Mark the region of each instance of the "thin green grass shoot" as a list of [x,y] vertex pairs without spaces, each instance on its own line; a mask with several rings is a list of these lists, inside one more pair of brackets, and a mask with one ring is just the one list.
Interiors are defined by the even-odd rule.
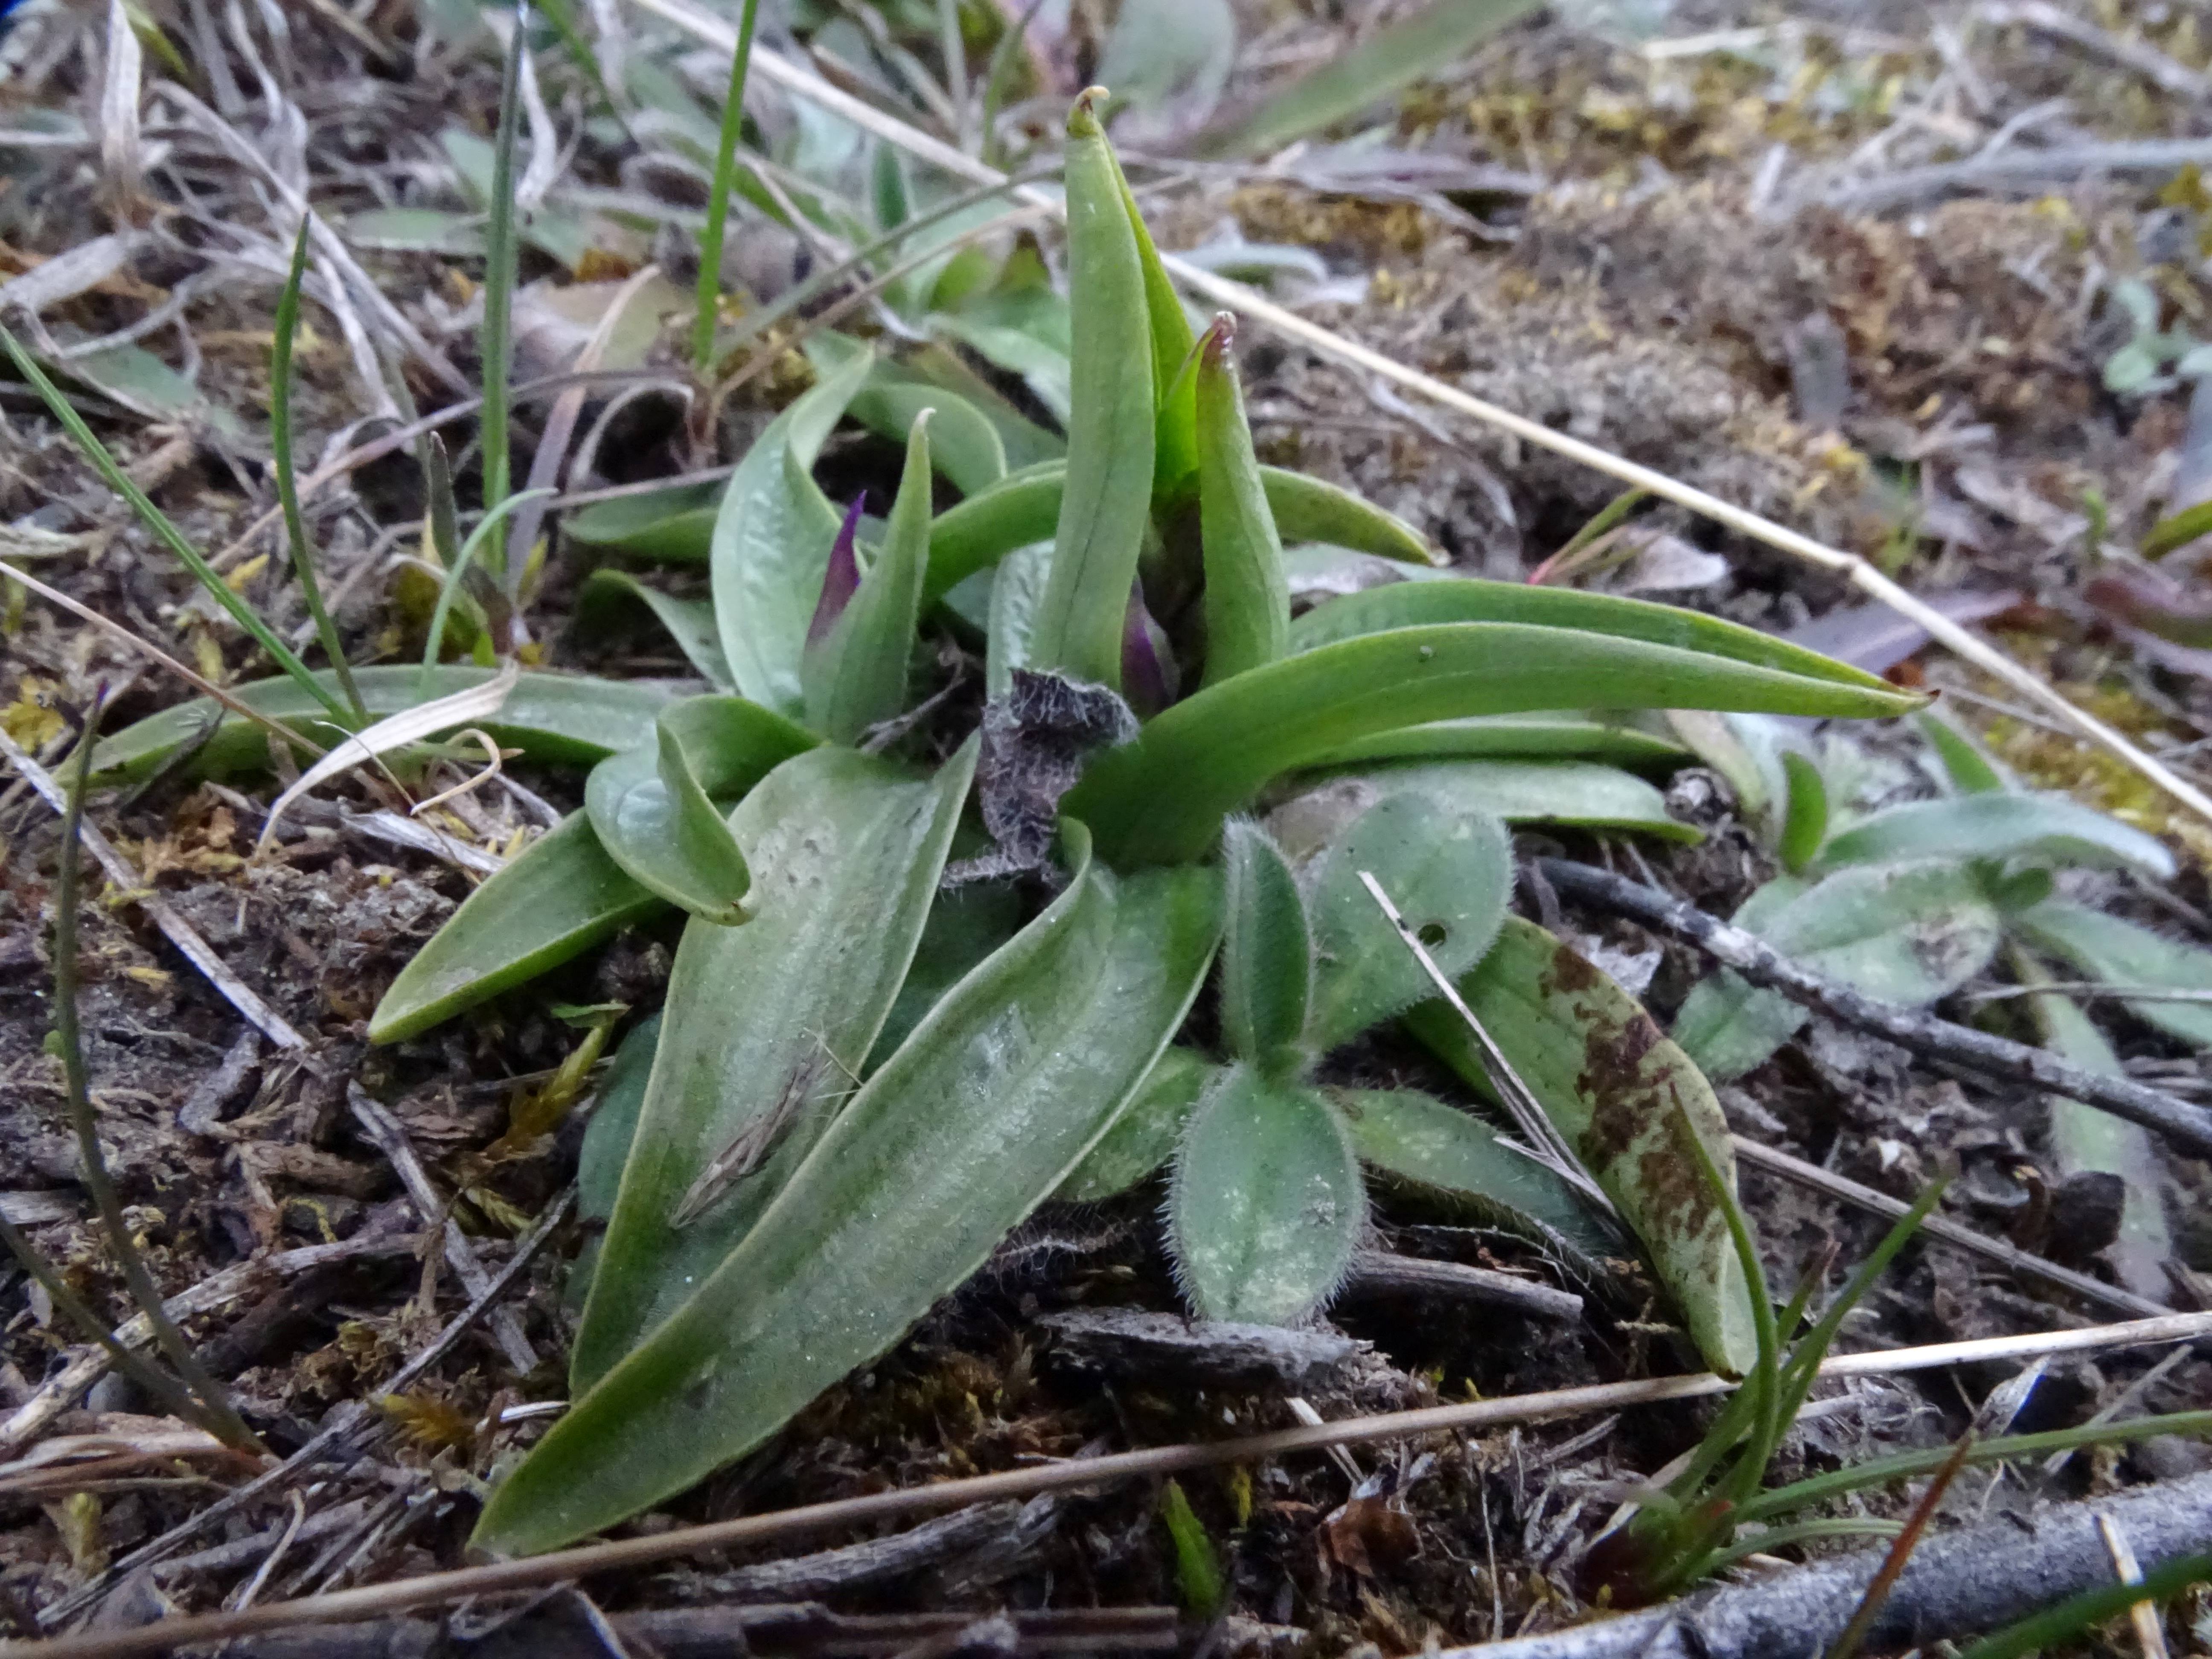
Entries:
[[[496,132],[486,241],[487,261],[479,339],[483,380],[482,454],[483,501],[488,514],[507,498],[511,486],[511,404],[509,383],[513,292],[517,276],[514,160],[520,117],[520,80],[523,55],[527,50],[528,6],[518,6],[505,65]],[[495,567],[503,561],[503,549],[491,556]]]
[[744,97],[759,0],[744,0],[722,116],[706,224],[702,233],[691,353],[696,368],[703,374],[710,371],[714,355],[714,334],[720,307],[720,271],[730,197],[734,185],[737,149],[742,129]]

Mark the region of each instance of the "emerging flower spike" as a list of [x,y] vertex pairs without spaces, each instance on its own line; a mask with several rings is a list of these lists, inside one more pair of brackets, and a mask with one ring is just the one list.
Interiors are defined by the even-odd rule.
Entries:
[[1121,656],[1122,694],[1140,720],[1150,718],[1174,702],[1180,679],[1166,636],[1145,605],[1140,584],[1133,586],[1125,618]]
[[825,572],[821,596],[808,629],[806,644],[811,648],[827,637],[857,591],[860,579],[856,551],[856,532],[866,500],[865,491],[851,503],[832,546]]

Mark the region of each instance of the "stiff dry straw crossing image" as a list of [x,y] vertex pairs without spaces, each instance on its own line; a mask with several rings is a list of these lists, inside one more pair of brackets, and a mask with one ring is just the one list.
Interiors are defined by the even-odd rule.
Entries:
[[565,1641],[610,1651],[1683,1654],[2193,1651],[2212,1642],[2212,889],[2205,550],[2212,544],[2212,46],[2186,9],[2138,5],[1222,0],[638,0],[266,5],[23,0],[0,26],[0,1653],[74,1656]]

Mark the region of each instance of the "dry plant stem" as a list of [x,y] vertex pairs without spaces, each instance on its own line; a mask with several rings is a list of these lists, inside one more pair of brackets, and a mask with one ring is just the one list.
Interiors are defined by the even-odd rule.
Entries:
[[[457,1223],[451,1219],[398,1119],[354,1083],[348,1084],[348,1103],[364,1131],[392,1164],[426,1226],[438,1227],[443,1217],[444,1256],[471,1298],[484,1296],[493,1281]],[[489,1322],[503,1354],[520,1376],[534,1370],[539,1359],[513,1310],[502,1307],[493,1310]]]
[[1975,1440],[1969,1430],[1917,1501],[1902,1529],[1893,1540],[1845,1627],[1827,1650],[1826,1659],[1852,1659],[1862,1647],[1942,1501],[1964,1465]]
[[[202,973],[233,1007],[278,1047],[305,1053],[307,1044],[301,1034],[234,975],[196,931],[163,900],[144,885],[137,872],[94,825],[83,824],[80,837],[119,893],[138,906],[175,948]],[[1,729],[0,757],[8,760],[54,811],[66,812],[68,799],[57,781]]]
[[[2021,1276],[2069,1292],[2085,1301],[2130,1317],[2164,1317],[2175,1310],[1982,1234],[1936,1212],[1923,1218],[1920,1235],[1949,1244],[2006,1268]],[[1893,1221],[1905,1215],[1911,1206],[1884,1194],[1739,1134],[1731,1139],[1740,1161]]]
[[[1912,620],[1948,648],[2058,717],[2074,730],[2118,757],[2176,799],[2212,822],[2212,799],[2102,721],[2071,703],[2008,656],[1900,586],[1865,559],[1826,544],[1700,489],[1481,399],[1315,323],[1249,288],[1164,252],[1163,265],[1186,289],[1300,343],[1324,357],[1389,380],[1437,404],[1697,513],[1731,530],[1841,575],[1870,597]],[[771,50],[755,51],[752,70],[956,176],[984,184],[1004,180],[1000,172],[836,88]],[[727,25],[684,0],[635,0],[635,3],[720,50],[732,50],[735,36]],[[1059,203],[1032,190],[1017,193],[1055,212]]]
[[[109,1589],[141,1567],[162,1559],[304,1471],[355,1443],[364,1442],[382,1425],[373,1414],[339,1408],[331,1422],[283,1463],[112,1565],[106,1572],[39,1613],[40,1626],[50,1629],[100,1599]],[[432,1340],[376,1391],[381,1395],[403,1393],[450,1353],[471,1328],[499,1303],[558,1231],[573,1210],[577,1193],[573,1184],[554,1200],[499,1273]],[[418,1239],[411,1234],[386,1242],[411,1250]],[[343,1247],[315,1247],[326,1251]]]
[[[156,1626],[126,1632],[88,1633],[36,1643],[0,1642],[0,1659],[117,1659],[298,1624],[368,1618],[481,1595],[524,1590],[690,1554],[1000,1499],[1091,1488],[1126,1479],[1149,1478],[1323,1449],[1568,1418],[1641,1404],[1722,1395],[1735,1386],[1715,1374],[1703,1373],[1591,1386],[1378,1415],[1206,1443],[1185,1443],[1030,1467],[739,1518],[261,1607],[233,1613],[167,1620]],[[2212,1335],[2212,1313],[1832,1357],[1820,1366],[1820,1376],[1887,1376],[1955,1364],[2191,1340]],[[49,1627],[85,1604],[89,1592],[82,1590],[40,1617]],[[103,1586],[147,1556],[143,1549],[98,1582]]]
[[1534,865],[1558,891],[1695,945],[1743,976],[1914,1052],[1992,1078],[2081,1101],[2161,1133],[2200,1156],[2212,1154],[2212,1113],[2124,1078],[2094,1073],[2047,1053],[1873,998],[1797,966],[1758,939],[1661,891],[1590,866],[1554,858],[1540,858]]
[[150,1325],[155,1341],[198,1404],[191,1419],[240,1450],[262,1451],[262,1443],[230,1404],[226,1391],[204,1367],[164,1308],[164,1299],[145,1264],[105,1163],[84,1056],[78,1006],[78,926],[81,895],[78,843],[101,702],[96,692],[78,739],[76,775],[64,810],[54,928],[54,1030],[60,1049],[69,1112],[78,1145],[81,1178],[89,1192],[131,1294]]
[[[2096,1522],[2118,1577],[2123,1583],[2139,1584],[2143,1581],[2140,1563],[2123,1530],[2108,1513],[2099,1513]],[[2159,1612],[2150,1601],[2133,1602],[2129,1611],[2136,1638],[2144,1659],[2169,1659],[2169,1651]]]
[[[253,1286],[265,1273],[283,1278],[340,1261],[376,1256],[402,1256],[414,1254],[420,1242],[416,1235],[404,1234],[307,1247],[226,1268],[166,1301],[164,1309],[173,1321],[220,1309]],[[0,1457],[12,1457],[46,1428],[108,1370],[112,1357],[104,1347],[82,1352],[0,1424]],[[133,1351],[152,1341],[151,1325],[141,1314],[117,1327],[112,1334],[114,1342]]]
[[1583,1310],[1583,1298],[1571,1291],[1517,1276],[1451,1261],[1404,1256],[1387,1250],[1363,1249],[1353,1254],[1343,1293],[1357,1297],[1380,1294],[1416,1294],[1508,1307],[1533,1316],[1578,1322]]

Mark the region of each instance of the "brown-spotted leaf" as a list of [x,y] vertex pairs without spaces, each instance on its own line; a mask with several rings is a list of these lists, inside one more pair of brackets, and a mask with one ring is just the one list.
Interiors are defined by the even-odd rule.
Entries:
[[[1641,1243],[1708,1364],[1724,1374],[1742,1375],[1757,1359],[1749,1297],[1721,1209],[1684,1138],[1693,1132],[1732,1187],[1735,1165],[1724,1119],[1705,1078],[1632,996],[1589,962],[1534,924],[1510,915],[1488,956],[1459,983],[1466,1000]],[[1489,1092],[1474,1040],[1454,1011],[1433,1000],[1407,1016],[1409,1028],[1474,1087]]]

